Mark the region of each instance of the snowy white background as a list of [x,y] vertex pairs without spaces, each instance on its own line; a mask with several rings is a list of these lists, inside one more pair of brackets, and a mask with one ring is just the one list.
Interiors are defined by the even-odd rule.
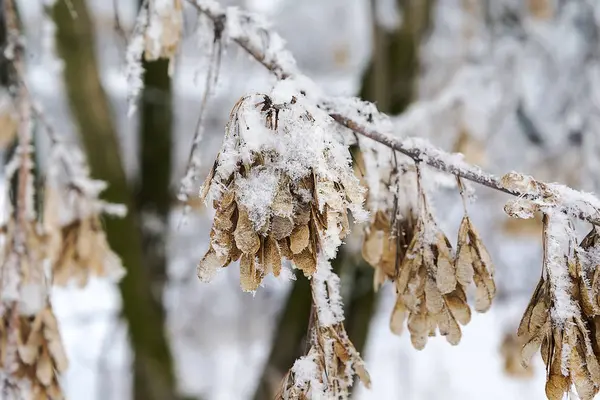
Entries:
[[[524,16],[523,1],[497,0],[491,2],[487,24],[463,10],[461,0],[438,0],[431,35],[421,48],[425,66],[420,83],[420,100],[436,101],[442,94],[455,91],[465,105],[453,125],[441,120],[422,133],[437,144],[451,150],[461,126],[465,126],[474,139],[483,143],[486,167],[501,173],[511,169],[535,173],[545,179],[563,181],[576,177],[570,184],[590,190],[597,189],[598,92],[600,77],[597,60],[598,40],[594,40],[600,9],[593,1],[567,2],[556,21],[540,21]],[[413,350],[408,335],[397,337],[389,333],[388,322],[394,300],[389,285],[384,288],[364,355],[374,384],[371,390],[358,389],[357,399],[544,399],[544,369],[538,359],[533,378],[518,380],[504,374],[500,346],[504,333],[515,330],[540,271],[540,243],[536,235],[508,232],[501,206],[506,197],[478,188],[478,201],[470,208],[496,263],[501,298],[486,315],[477,314],[464,329],[461,344],[454,348],[438,337],[430,342],[424,351]],[[178,211],[173,214],[169,237],[170,263],[165,303],[169,311],[168,326],[182,391],[211,400],[243,399],[251,394],[265,358],[277,313],[291,283],[270,278],[255,296],[239,292],[235,267],[226,270],[210,285],[201,284],[195,277],[195,265],[206,249],[210,216],[208,212],[192,216],[181,226]],[[356,94],[371,50],[371,14],[368,0],[247,0],[236,3],[266,15],[286,40],[304,72],[331,94]],[[127,399],[130,383],[126,327],[117,318],[120,307],[119,291],[109,282],[94,280],[85,290],[71,289],[54,290],[53,300],[71,365],[63,380],[69,400]],[[212,38],[195,31],[196,22],[192,12],[186,16],[185,42],[177,61],[175,80],[175,185],[183,170],[202,94],[206,61],[202,46]],[[125,115],[124,40],[113,31],[113,1],[88,0],[96,22],[98,52],[104,85],[111,97],[129,175],[135,177],[136,123]],[[75,138],[56,60],[46,53],[41,1],[20,0],[29,43],[29,77],[35,91],[59,130]],[[204,149],[207,166],[211,164],[221,142],[224,123],[234,102],[244,93],[268,90],[273,81],[266,71],[231,46],[225,55],[215,98],[211,101]],[[439,192],[438,212],[449,235],[454,235],[462,212],[456,194]],[[545,143],[542,147],[530,143],[516,109],[520,103]],[[130,30],[136,1],[118,1],[120,20]],[[382,24],[393,24],[401,20],[390,1],[380,0]],[[508,33],[503,31],[509,11],[521,17]],[[583,136],[584,146],[573,146],[569,139],[576,131]],[[465,34],[466,27],[475,33],[471,37]]]

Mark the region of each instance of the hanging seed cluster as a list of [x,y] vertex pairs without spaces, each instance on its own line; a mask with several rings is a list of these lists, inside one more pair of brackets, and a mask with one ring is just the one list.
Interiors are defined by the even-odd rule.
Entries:
[[[348,210],[360,211],[364,194],[349,166],[349,154],[344,147],[345,166],[342,171],[322,169],[339,161],[340,143],[331,142],[319,145],[312,158],[292,152],[270,148],[277,135],[292,142],[296,136],[312,133],[306,131],[319,129],[314,118],[305,112],[298,113],[296,102],[276,107],[267,96],[263,96],[258,104],[246,105],[250,100],[242,99],[233,111],[223,148],[204,186],[204,197],[210,192],[214,195],[215,217],[211,231],[209,249],[198,266],[198,277],[204,281],[209,281],[217,270],[235,261],[240,260],[241,287],[245,291],[255,291],[267,274],[280,275],[282,258],[288,259],[308,277],[316,272],[318,252],[331,258],[349,229]],[[311,153],[310,147],[302,150]],[[245,123],[254,120],[255,125]]]
[[[549,400],[560,400],[574,386],[580,399],[587,400],[593,399],[600,389],[600,365],[598,361],[600,354],[600,309],[598,259],[590,253],[598,250],[599,236],[594,228],[582,242],[579,249],[571,259],[565,257],[563,267],[569,271],[566,277],[565,293],[558,293],[550,278],[552,271],[545,262],[544,273],[537,286],[519,325],[518,334],[526,342],[522,350],[522,361],[525,366],[529,365],[531,358],[539,348],[547,371],[546,394]],[[558,297],[568,293],[570,303],[574,309],[569,318],[565,320],[558,319],[554,311],[557,307]],[[551,255],[545,254],[545,260]]]
[[[0,359],[3,363],[2,367],[9,375],[16,385],[24,384],[30,386],[33,399],[48,399],[57,400],[63,398],[57,376],[66,370],[68,363],[59,333],[56,319],[48,302],[48,295],[43,266],[46,255],[45,236],[39,234],[35,224],[31,222],[22,228],[21,232],[16,232],[15,221],[10,221],[5,238],[5,246],[2,256],[2,274],[3,296],[2,315],[0,319]],[[19,245],[20,235],[24,236],[25,244]]]
[[[98,193],[90,193],[82,188],[68,190],[65,184],[61,182],[61,186],[53,181],[54,185],[47,185],[45,190],[44,213],[43,219],[44,223],[46,255],[51,261],[52,269],[52,283],[59,286],[64,286],[74,281],[80,288],[86,286],[91,277],[107,277],[117,281],[124,276],[125,271],[120,259],[110,248],[100,218],[100,212],[108,210],[107,205],[97,200]],[[104,184],[92,181],[90,187],[104,188]],[[67,193],[67,196],[60,196],[59,193]]]
[[394,333],[401,334],[406,318],[413,346],[418,349],[424,349],[429,336],[435,336],[437,329],[453,346],[459,343],[461,336],[460,324],[465,325],[470,321],[471,313],[462,284],[458,282],[450,243],[447,238],[436,225],[431,215],[426,215],[426,219],[419,219],[415,232],[399,270],[395,283],[397,298],[391,319],[391,328]]
[[370,387],[370,378],[362,360],[353,345],[350,341],[342,324],[328,327],[321,327],[313,329],[313,344],[308,353],[297,361],[282,381],[282,385],[275,399],[280,400],[307,400],[316,398],[331,399],[349,399],[354,376],[356,375],[366,387]]
[[58,251],[53,264],[53,283],[62,287],[73,280],[81,287],[86,286],[91,276],[120,278],[124,274],[124,270],[119,258],[110,248],[98,217],[96,215],[80,220],[76,220],[60,228]]
[[489,254],[467,215],[462,219],[458,236],[458,248],[455,256],[449,240],[439,228],[427,206],[425,194],[418,181],[416,192],[420,199],[419,216],[415,215],[408,199],[398,199],[396,208],[386,212],[378,211],[367,228],[362,250],[364,259],[376,269],[375,288],[379,287],[386,279],[393,281],[396,289],[397,297],[390,323],[391,329],[395,334],[402,334],[406,320],[413,347],[423,350],[429,338],[438,332],[454,345],[458,344],[462,336],[460,325],[469,324],[471,317],[471,310],[467,302],[466,290],[473,283],[475,287],[475,309],[479,312],[488,311],[496,291],[493,275],[494,271]]
[[[57,321],[50,307],[47,306],[36,314],[29,316],[20,315],[16,305],[15,308],[4,314],[0,328],[0,357],[4,360],[11,360],[10,365],[5,365],[4,369],[11,372],[13,378],[27,380],[30,386],[32,400],[59,400],[64,398],[58,380],[58,375],[67,369],[68,363],[58,329]],[[11,347],[8,343],[11,339],[16,341],[16,352],[7,355]]]

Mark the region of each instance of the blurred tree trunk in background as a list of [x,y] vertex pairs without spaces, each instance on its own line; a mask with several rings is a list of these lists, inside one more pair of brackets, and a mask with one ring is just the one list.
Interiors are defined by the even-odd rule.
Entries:
[[272,400],[284,376],[291,367],[296,359],[305,353],[306,341],[311,309],[311,292],[309,280],[304,277],[302,273],[297,271],[295,281],[280,316],[272,341],[271,350],[266,361],[254,396],[254,400]]
[[[162,307],[156,307],[156,297],[152,292],[152,275],[145,266],[137,212],[132,192],[128,186],[122,162],[117,134],[108,99],[102,87],[96,60],[93,22],[90,17],[84,0],[57,1],[53,11],[57,29],[57,49],[64,62],[64,79],[72,113],[79,130],[81,139],[87,154],[92,176],[106,181],[109,185],[103,197],[108,201],[125,204],[129,211],[125,218],[106,218],[105,226],[109,242],[113,250],[121,257],[127,273],[120,286],[123,300],[123,313],[128,322],[131,346],[134,353],[134,397],[138,400],[167,400],[175,398],[175,380],[169,346],[165,334]],[[170,120],[170,116],[158,116],[157,120]]]
[[[380,110],[389,114],[400,114],[413,99],[419,67],[418,52],[420,41],[428,26],[431,7],[434,0],[397,0],[398,6],[403,11],[403,24],[395,30],[387,31],[381,27],[373,17],[374,42],[371,62],[364,74],[360,95],[363,99],[376,102]],[[310,286],[304,277],[299,276],[289,296],[273,338],[272,348],[266,362],[253,400],[263,400],[272,399],[280,380],[292,365],[295,360],[304,353],[303,343],[305,339],[311,305]],[[358,351],[362,352],[367,340],[370,322],[376,303],[376,298],[373,289],[373,269],[363,261],[346,252],[342,246],[334,263],[334,267],[341,275],[343,293],[347,293],[345,300],[346,329],[351,340]],[[373,10],[376,0],[372,0]]]
[[[402,20],[401,26],[394,30],[383,28],[373,16],[373,52],[371,61],[363,77],[363,84],[360,93],[361,98],[377,103],[379,110],[390,115],[397,115],[403,112],[414,99],[416,92],[420,64],[419,59],[419,48],[422,39],[429,29],[431,13],[435,0],[396,0],[397,6],[401,10]],[[372,0],[373,15],[375,15],[376,0]]]

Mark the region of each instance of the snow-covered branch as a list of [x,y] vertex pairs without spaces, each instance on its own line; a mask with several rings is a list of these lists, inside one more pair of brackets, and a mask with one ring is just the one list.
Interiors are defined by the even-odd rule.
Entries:
[[224,8],[215,0],[187,0],[190,4],[214,22],[215,28],[221,30],[223,39],[233,41],[281,80],[291,80],[308,97],[329,114],[335,121],[359,135],[369,138],[409,157],[436,169],[531,202],[537,207],[546,207],[559,208],[566,213],[600,226],[600,201],[592,195],[569,189],[568,195],[562,186],[537,181],[530,177],[522,177],[534,186],[548,188],[554,194],[549,202],[547,194],[522,188],[511,179],[502,179],[474,165],[465,162],[461,154],[447,152],[434,146],[426,139],[410,137],[400,138],[397,132],[403,130],[396,124],[392,123],[388,117],[378,111],[374,105],[352,99],[333,99],[322,93],[315,83],[301,73],[297,67],[293,55],[286,49],[284,40],[256,15],[233,7]]

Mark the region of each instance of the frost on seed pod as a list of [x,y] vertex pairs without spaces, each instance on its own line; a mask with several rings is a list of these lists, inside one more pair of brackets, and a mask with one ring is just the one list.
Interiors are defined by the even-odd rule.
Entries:
[[256,291],[266,274],[280,275],[282,258],[288,259],[307,276],[312,276],[317,268],[317,255],[322,254],[328,258],[334,257],[338,247],[349,230],[348,210],[352,212],[355,219],[366,219],[366,213],[362,208],[364,192],[353,173],[348,148],[335,133],[336,126],[329,116],[320,110],[304,104],[301,98],[288,99],[288,103],[276,104],[267,94],[243,97],[233,108],[221,151],[203,187],[201,196],[211,195],[216,212],[211,232],[209,249],[198,265],[198,277],[209,282],[218,270],[234,261],[240,260],[241,286],[244,291]]
[[366,387],[370,387],[370,377],[360,356],[350,341],[342,324],[338,324],[334,326],[317,328],[313,334],[315,342],[306,355],[295,361],[293,366],[284,378],[280,389],[275,398],[279,400],[296,399],[349,399],[354,375],[358,376],[361,381]]
[[320,256],[318,270],[311,281],[311,288],[314,309],[311,333],[311,348],[307,355],[298,359],[283,380],[277,399],[312,399],[316,398],[331,399],[348,399],[355,374],[366,387],[370,387],[370,377],[358,352],[350,341],[343,325],[343,308],[341,296],[339,290],[339,277],[332,272],[330,262]]
[[575,254],[567,255],[555,252],[562,236],[555,235],[556,228],[549,229],[545,224],[545,253],[544,273],[536,288],[519,326],[517,334],[525,341],[522,351],[522,361],[525,366],[529,364],[532,357],[539,348],[547,371],[546,394],[549,400],[560,400],[574,386],[580,399],[591,400],[598,392],[600,385],[600,370],[598,344],[598,310],[591,287],[595,284],[589,278],[589,274],[595,274],[597,263],[591,269],[581,260],[593,258],[588,245],[596,241],[595,232],[584,240]]

